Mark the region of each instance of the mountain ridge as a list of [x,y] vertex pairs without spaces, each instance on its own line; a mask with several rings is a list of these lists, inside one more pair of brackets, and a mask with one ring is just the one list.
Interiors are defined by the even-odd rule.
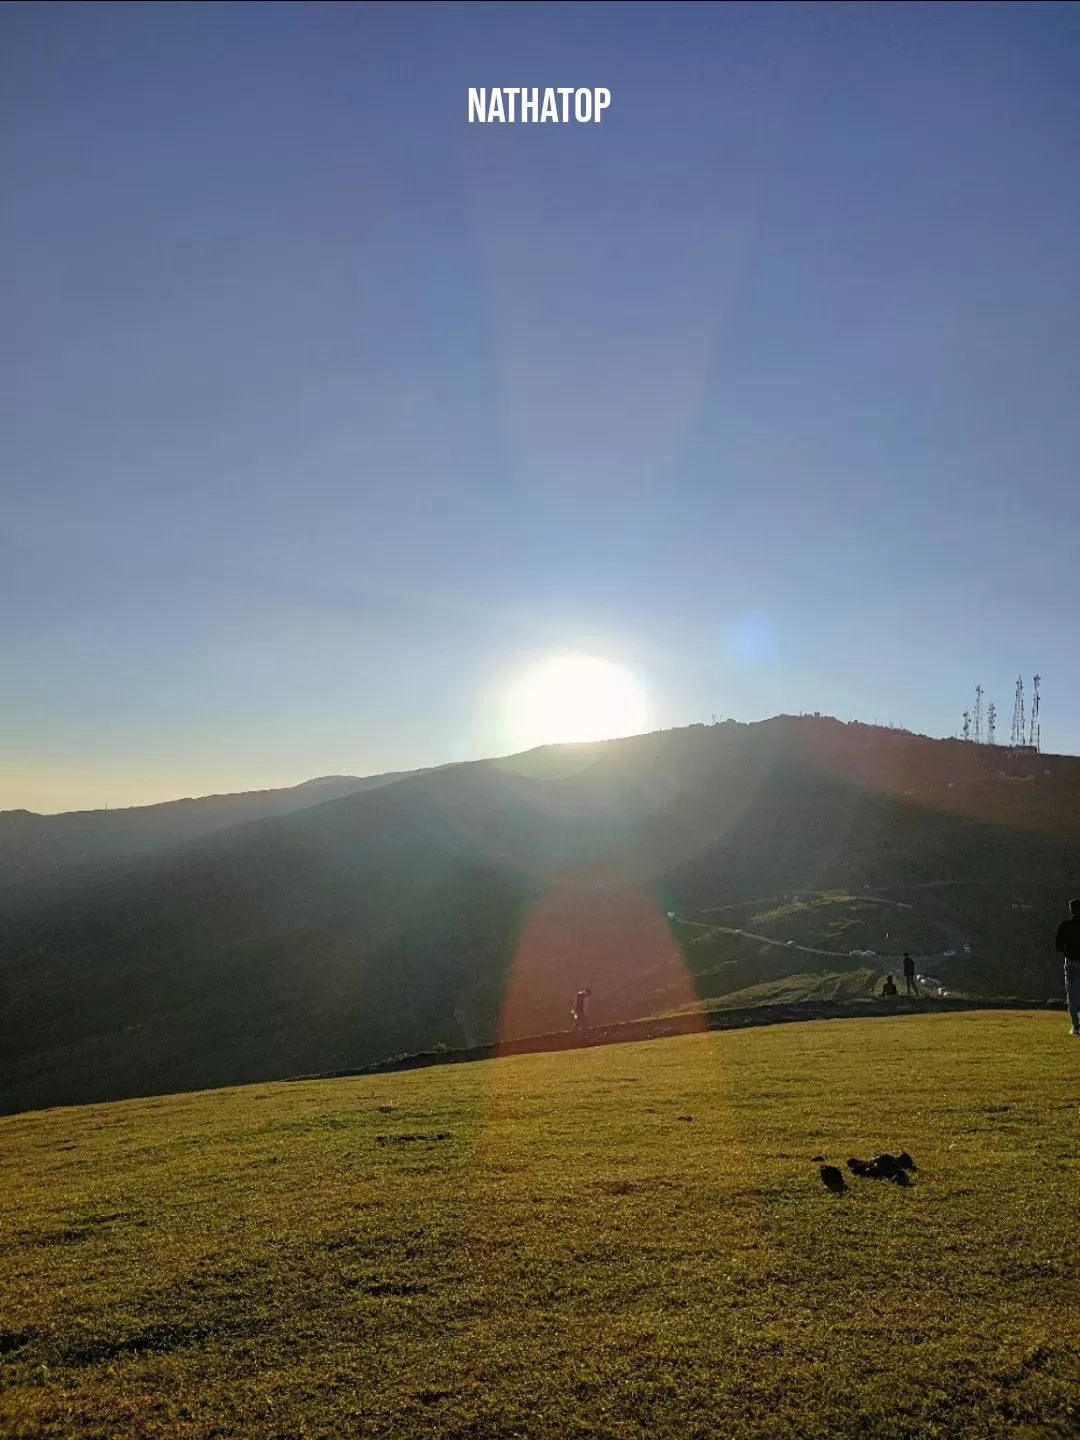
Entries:
[[21,808],[0,812],[0,890],[32,882],[69,867],[107,863],[149,853],[224,829],[276,814],[288,813],[335,798],[390,784],[412,772],[401,771],[366,777],[346,776],[317,777],[295,785],[264,790],[227,792],[155,802],[151,805],[57,812],[49,815]]
[[[1046,998],[1061,988],[1049,933],[1080,878],[1080,759],[1011,752],[814,717],[778,717],[758,724],[693,727],[456,765],[229,828],[92,872],[70,872],[0,904],[0,974],[5,1022],[0,1040],[0,1109],[110,1098],[354,1067],[392,1054],[566,1029],[573,992],[591,986],[598,1025],[642,1019],[793,975],[852,971],[909,946],[939,955],[944,982],[970,993]],[[971,938],[970,950],[947,956],[956,934]]]

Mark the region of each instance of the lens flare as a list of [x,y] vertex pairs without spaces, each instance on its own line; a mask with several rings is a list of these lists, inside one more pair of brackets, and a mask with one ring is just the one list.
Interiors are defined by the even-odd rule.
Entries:
[[500,1042],[538,1035],[553,1035],[571,1028],[571,1007],[576,993],[586,987],[593,999],[589,1022],[602,1027],[676,1011],[683,1013],[688,1028],[706,1028],[700,1015],[696,988],[664,917],[647,889],[633,886],[582,887],[573,876],[557,876],[534,905],[523,930],[504,992],[500,1026]]

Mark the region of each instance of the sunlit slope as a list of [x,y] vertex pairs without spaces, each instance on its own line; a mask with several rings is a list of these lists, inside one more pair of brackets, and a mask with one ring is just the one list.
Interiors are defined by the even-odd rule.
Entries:
[[[331,1082],[275,1085],[0,1119],[0,1434],[32,1437],[382,1436],[808,1437],[1074,1435],[1080,1391],[1080,1273],[1075,1264],[1076,1114],[1079,1055],[1060,1015],[996,1013],[811,1023]],[[859,1180],[838,1198],[821,1187],[815,1154],[835,1161],[906,1146],[920,1165],[912,1189]]]
[[973,948],[944,979],[967,991],[1043,997],[1060,992],[1060,970],[1050,939],[1067,897],[1080,888],[1080,761],[1028,756],[823,720],[782,719],[758,725],[687,729],[447,768],[282,817],[229,830],[88,879],[59,882],[30,902],[0,906],[0,1110],[184,1089],[345,1068],[440,1044],[452,1047],[566,1028],[573,993],[589,985],[597,1025],[627,1020],[808,971],[832,974],[864,965],[850,950],[871,947],[879,957],[963,936]]

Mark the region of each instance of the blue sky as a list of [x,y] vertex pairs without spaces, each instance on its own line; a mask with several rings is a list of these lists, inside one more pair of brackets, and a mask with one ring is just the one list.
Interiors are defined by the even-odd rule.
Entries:
[[[500,697],[529,664],[560,650],[593,653],[639,676],[655,724],[815,710],[952,734],[979,681],[1009,727],[1016,673],[1043,675],[1045,748],[1080,752],[1080,674],[1075,665],[1080,429],[1080,10],[1063,6],[606,5],[5,6],[0,14],[0,331],[0,596],[0,807],[82,808],[430,764],[511,750]],[[468,125],[468,86],[608,86],[613,98],[601,125]]]

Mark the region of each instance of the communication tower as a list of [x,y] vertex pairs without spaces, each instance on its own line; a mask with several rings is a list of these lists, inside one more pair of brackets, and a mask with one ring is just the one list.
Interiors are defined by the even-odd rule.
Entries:
[[987,735],[987,743],[991,745],[995,745],[996,707],[993,701],[989,703],[986,719]]
[[1041,677],[1036,674],[1033,679],[1033,691],[1030,715],[1029,745],[1038,750],[1040,746],[1040,724],[1039,720],[1040,700],[1039,689]]
[[1025,718],[1023,684],[1022,676],[1018,676],[1015,693],[1013,721],[1011,735],[1011,744],[1015,747],[1022,747],[1025,742]]
[[982,685],[977,685],[975,693],[976,697],[972,720],[972,731],[974,743],[978,744],[982,742],[982,699],[984,691]]
[[968,710],[963,713],[963,720],[962,739],[969,742],[971,738],[971,714]]

